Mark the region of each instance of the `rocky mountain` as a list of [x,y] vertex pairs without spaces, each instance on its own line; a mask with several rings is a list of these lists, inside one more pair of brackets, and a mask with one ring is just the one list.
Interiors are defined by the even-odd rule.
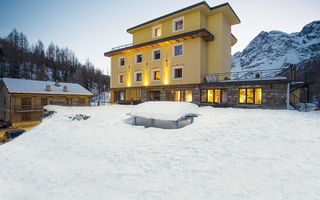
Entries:
[[253,39],[247,47],[241,52],[236,52],[232,57],[232,72],[259,70],[271,69],[286,68],[290,64],[296,64],[316,56],[320,54],[320,20],[309,23],[299,32],[289,34],[281,31],[273,31],[267,32],[263,31]]

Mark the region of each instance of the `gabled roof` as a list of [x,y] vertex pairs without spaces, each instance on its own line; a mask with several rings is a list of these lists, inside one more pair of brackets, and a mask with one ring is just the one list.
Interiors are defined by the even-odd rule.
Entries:
[[222,7],[226,6],[230,9],[232,13],[235,17],[237,21],[237,23],[240,23],[240,19],[239,18],[234,11],[231,6],[227,3],[222,4],[212,7],[210,7],[206,1],[202,1],[202,2],[197,3],[193,5],[187,7],[173,12],[162,16],[146,22],[130,28],[126,31],[130,33],[133,30],[151,23],[157,21],[171,16],[174,15],[181,13],[181,12],[189,10],[197,7],[200,6],[204,5],[205,6],[210,10],[215,10]]
[[[27,93],[48,94],[61,94],[82,95],[93,95],[92,93],[83,87],[79,84],[75,83],[68,83],[60,82],[59,85],[61,86],[55,86],[55,82],[46,81],[30,80],[23,79],[9,78],[2,78],[2,80],[7,89],[8,89],[9,93]],[[50,85],[50,91],[46,91],[46,85]],[[64,92],[63,89],[64,86],[67,86],[67,92]]]

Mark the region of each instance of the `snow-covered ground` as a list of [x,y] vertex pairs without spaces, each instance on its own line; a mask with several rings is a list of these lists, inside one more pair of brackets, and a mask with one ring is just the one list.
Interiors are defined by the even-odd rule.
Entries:
[[[280,110],[255,110],[203,107],[199,108],[200,115],[191,125],[175,130],[166,130],[155,128],[147,128],[130,125],[127,114],[132,110],[133,106],[114,105],[101,107],[76,107],[72,108],[54,107],[57,113],[45,120],[38,126],[11,142],[0,146],[0,200],[41,199],[196,199],[246,199],[274,199],[319,199],[320,195],[320,112],[303,112]],[[87,120],[71,120],[77,113],[92,116]]]

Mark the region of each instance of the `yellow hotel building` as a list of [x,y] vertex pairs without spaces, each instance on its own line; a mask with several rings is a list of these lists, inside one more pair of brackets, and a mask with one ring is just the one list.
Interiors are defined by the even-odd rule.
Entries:
[[110,51],[104,53],[104,55],[111,58],[111,89],[110,102],[153,101],[157,100],[180,101],[199,103],[201,94],[199,87],[203,80],[206,74],[231,73],[231,48],[237,41],[231,32],[231,26],[241,23],[239,19],[229,4],[225,3],[214,7],[211,7],[204,1],[132,27],[126,31],[134,36],[132,44],[122,46],[114,48]]

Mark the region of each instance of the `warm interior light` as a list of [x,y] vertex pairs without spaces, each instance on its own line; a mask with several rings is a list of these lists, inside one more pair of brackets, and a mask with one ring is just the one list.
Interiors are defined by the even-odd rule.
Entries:
[[192,90],[186,90],[185,95],[185,101],[188,102],[192,102]]
[[207,101],[211,103],[213,103],[213,90],[208,90],[208,94],[207,97],[208,95],[208,100]]
[[240,89],[239,92],[239,103],[246,103],[246,89]]

